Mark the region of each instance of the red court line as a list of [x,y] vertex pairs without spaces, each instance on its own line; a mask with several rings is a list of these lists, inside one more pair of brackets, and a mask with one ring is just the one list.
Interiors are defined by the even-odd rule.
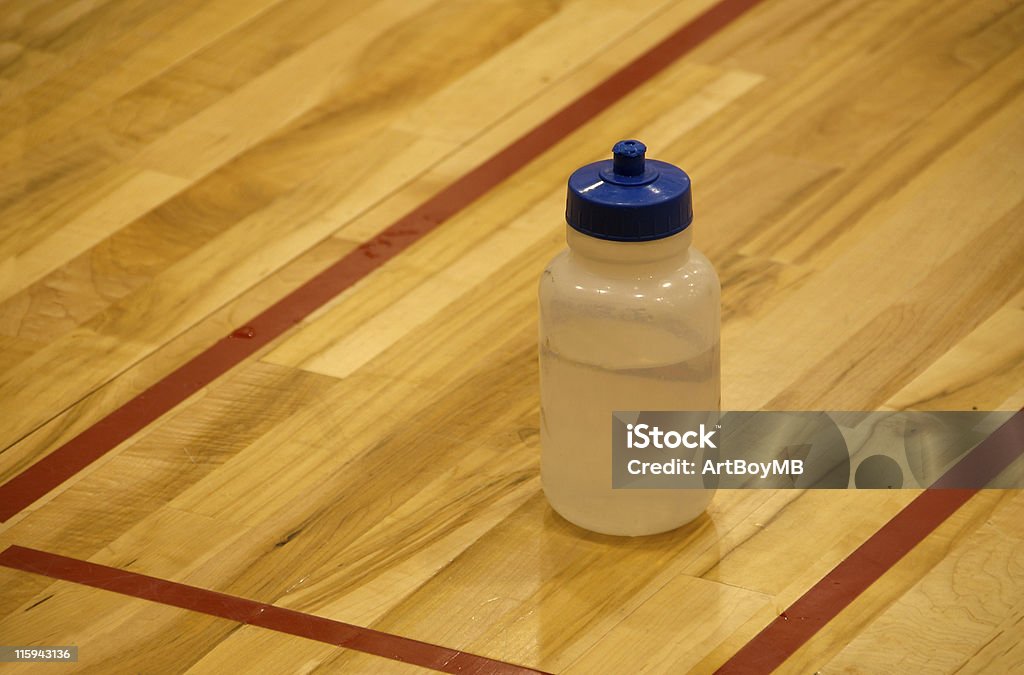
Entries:
[[723,0],[686,24],[509,145],[249,321],[247,325],[224,338],[6,483],[0,486],[0,522],[6,521],[227,371],[437,227],[599,113],[647,81],[762,0]]
[[15,545],[0,553],[0,565],[53,578],[77,583],[126,595],[314,640],[448,673],[480,675],[525,675],[545,672],[518,665],[297,611],[115,568]]
[[[1024,453],[1024,409],[1021,409],[895,516],[774,620],[719,668],[716,673],[728,674],[769,673],[778,667],[847,606],[982,488],[995,478]],[[956,490],[946,486],[973,486]]]

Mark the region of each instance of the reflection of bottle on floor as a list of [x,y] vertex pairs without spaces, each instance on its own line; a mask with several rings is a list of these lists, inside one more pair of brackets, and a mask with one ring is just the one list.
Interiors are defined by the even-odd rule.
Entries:
[[690,180],[683,171],[667,163],[644,159],[645,146],[637,141],[622,141],[613,148],[615,158],[584,166],[570,176],[566,214],[568,249],[551,260],[540,281],[540,329],[542,480],[546,496],[555,510],[575,524],[605,534],[640,535],[670,530],[697,518],[709,504],[713,490],[612,489],[611,412],[618,410],[718,410],[720,405],[719,353],[720,287],[710,261],[692,246]]

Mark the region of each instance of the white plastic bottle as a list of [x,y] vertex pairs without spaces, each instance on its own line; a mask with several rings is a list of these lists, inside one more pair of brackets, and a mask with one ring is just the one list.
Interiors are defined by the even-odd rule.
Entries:
[[700,516],[712,499],[713,489],[612,489],[611,429],[613,411],[695,410],[716,412],[720,406],[719,334],[720,320],[720,285],[712,264],[692,246],[690,177],[672,164],[645,159],[645,145],[634,140],[616,143],[613,158],[579,168],[569,179],[566,216],[568,249],[554,257],[543,274],[539,284],[542,475],[543,489],[553,509],[572,523],[599,533],[636,536],[672,530]]

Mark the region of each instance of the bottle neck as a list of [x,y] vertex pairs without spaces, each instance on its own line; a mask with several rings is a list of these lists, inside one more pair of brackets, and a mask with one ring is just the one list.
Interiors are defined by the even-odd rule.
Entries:
[[622,242],[599,239],[579,232],[568,225],[566,231],[566,241],[573,254],[592,260],[608,263],[631,264],[640,264],[685,257],[692,242],[692,230],[691,226],[676,234],[660,239],[642,242]]

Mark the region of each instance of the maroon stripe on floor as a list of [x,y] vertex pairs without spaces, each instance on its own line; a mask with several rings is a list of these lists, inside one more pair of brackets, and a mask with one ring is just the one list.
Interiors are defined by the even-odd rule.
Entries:
[[[1024,453],[1024,410],[1020,410],[977,446],[929,488],[923,492],[751,640],[715,672],[723,674],[769,673],[778,667],[864,591],[940,525],[984,486],[989,483]],[[972,485],[970,489],[952,489],[952,485]]]
[[545,672],[505,662],[350,624],[200,588],[20,546],[10,546],[0,554],[0,565],[61,580],[73,582],[130,596],[306,638],[448,673],[470,674],[521,675]]
[[438,226],[565,137],[736,19],[762,0],[723,0],[679,29],[462,177],[273,305],[247,323],[15,477],[0,487],[0,522],[6,521],[202,388],[207,385]]

